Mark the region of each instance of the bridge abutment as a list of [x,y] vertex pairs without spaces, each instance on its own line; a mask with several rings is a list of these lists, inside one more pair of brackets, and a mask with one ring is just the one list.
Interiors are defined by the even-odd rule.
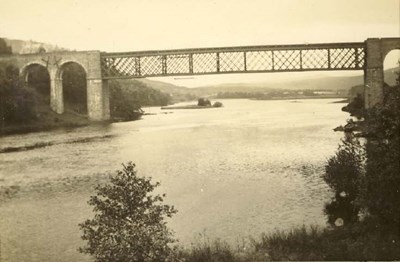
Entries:
[[400,38],[386,38],[382,39],[376,38],[372,38],[365,41],[365,49],[366,57],[365,61],[364,78],[364,87],[365,107],[366,109],[371,108],[383,102],[384,95],[383,91],[384,85],[384,70],[383,66],[384,60],[387,54],[392,50],[396,49],[400,49]]
[[109,96],[108,86],[107,82],[100,79],[87,79],[87,101],[88,115],[90,120],[97,121],[102,121],[110,119]]
[[365,41],[366,47],[366,57],[364,73],[364,86],[365,108],[367,109],[372,107],[382,102],[383,100],[383,88],[384,84],[383,65],[383,60],[381,46],[381,39],[369,39]]
[[50,76],[50,105],[52,110],[57,113],[60,114],[64,113],[64,108],[63,91],[62,80],[60,79],[55,78],[55,76]]

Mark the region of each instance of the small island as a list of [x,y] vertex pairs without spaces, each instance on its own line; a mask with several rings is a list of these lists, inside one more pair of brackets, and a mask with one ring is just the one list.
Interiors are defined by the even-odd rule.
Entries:
[[199,98],[198,101],[197,105],[176,106],[174,106],[161,107],[161,109],[201,109],[212,108],[216,108],[223,107],[223,104],[220,102],[216,101],[213,105],[210,100],[206,98]]

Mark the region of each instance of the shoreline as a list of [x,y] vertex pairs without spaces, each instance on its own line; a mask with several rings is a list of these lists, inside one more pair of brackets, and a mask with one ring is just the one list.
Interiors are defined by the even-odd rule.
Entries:
[[[88,120],[87,116],[69,112],[59,115],[54,112],[50,112],[43,117],[26,123],[16,123],[0,126],[0,137],[10,136],[11,135],[26,134],[36,132],[48,131],[60,129],[72,129],[92,125],[97,125],[110,124],[116,122],[122,122],[139,120],[140,119],[125,120],[117,118],[113,118],[109,120],[101,121],[92,121]],[[219,98],[223,100],[228,99],[246,99],[254,101],[275,101],[282,100],[327,99],[342,99],[341,101],[337,101],[333,103],[348,103],[345,97],[339,97],[321,96],[319,97],[280,97],[264,99],[252,98]],[[212,106],[203,106],[193,105],[175,106],[161,106],[161,110],[197,109],[202,109],[219,108]],[[160,106],[152,106],[156,108]]]
[[205,106],[191,105],[188,105],[184,106],[171,106],[161,107],[162,110],[180,109],[205,109],[212,108],[216,108],[218,107],[210,106]]
[[88,120],[87,116],[85,116],[69,112],[59,115],[54,112],[52,112],[42,118],[35,119],[28,122],[20,123],[13,123],[1,126],[0,129],[0,137],[22,134],[26,134],[30,133],[39,132],[49,131],[61,129],[72,129],[92,125],[99,125],[108,124],[116,121],[112,119],[104,121],[97,121],[95,122]]
[[315,97],[303,96],[301,97],[283,97],[265,98],[247,98],[250,100],[269,101],[267,100],[301,100],[318,99],[347,99],[347,97],[341,96],[323,96]]

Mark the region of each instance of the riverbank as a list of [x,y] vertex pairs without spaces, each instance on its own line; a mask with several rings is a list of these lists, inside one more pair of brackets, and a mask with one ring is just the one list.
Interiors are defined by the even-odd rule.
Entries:
[[15,134],[23,134],[33,132],[54,130],[60,128],[73,128],[86,126],[94,122],[89,121],[87,117],[83,115],[69,111],[62,114],[58,114],[50,110],[46,110],[41,112],[36,119],[32,120],[28,122],[20,123],[13,123],[3,124],[0,128],[0,136]]
[[295,100],[314,99],[348,99],[344,96],[330,95],[320,95],[318,96],[287,96],[279,97],[261,98],[248,98],[251,100],[267,101],[270,100]]
[[259,237],[251,236],[247,239],[242,239],[235,247],[222,240],[212,240],[205,238],[200,242],[192,244],[191,248],[182,247],[179,256],[186,261],[227,261],[234,262],[257,261],[351,261],[355,260],[362,261],[373,260],[396,261],[400,259],[400,237],[394,232],[390,226],[383,228],[377,228],[373,220],[370,220],[346,226],[333,228],[323,228],[316,226],[305,227],[304,225],[287,231],[281,231],[277,230],[269,234],[262,233]]
[[33,132],[50,131],[60,129],[69,129],[87,126],[92,125],[102,125],[117,122],[124,122],[137,120],[141,118],[144,113],[139,112],[135,112],[131,115],[132,119],[126,119],[121,117],[103,121],[93,121],[89,120],[87,115],[80,114],[73,111],[67,111],[62,114],[58,114],[48,109],[38,114],[38,118],[28,122],[20,123],[15,123],[3,124],[3,126],[0,126],[0,137],[9,135],[18,134],[25,134]]
[[162,110],[175,109],[202,109],[215,108],[219,108],[223,107],[223,105],[220,101],[219,103],[218,101],[212,104],[211,103],[208,99],[200,98],[197,104],[188,105],[176,106],[167,106],[161,107]]

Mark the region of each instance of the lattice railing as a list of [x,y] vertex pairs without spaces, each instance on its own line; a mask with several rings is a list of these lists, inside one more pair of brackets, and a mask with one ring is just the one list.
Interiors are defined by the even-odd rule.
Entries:
[[364,68],[365,50],[364,43],[338,43],[333,44],[293,45],[269,46],[257,46],[222,48],[190,49],[159,51],[151,51],[120,53],[102,53],[102,74],[104,79],[123,78],[134,78],[156,76],[190,75],[203,74],[238,73],[267,72],[304,71],[327,70],[360,70]]

